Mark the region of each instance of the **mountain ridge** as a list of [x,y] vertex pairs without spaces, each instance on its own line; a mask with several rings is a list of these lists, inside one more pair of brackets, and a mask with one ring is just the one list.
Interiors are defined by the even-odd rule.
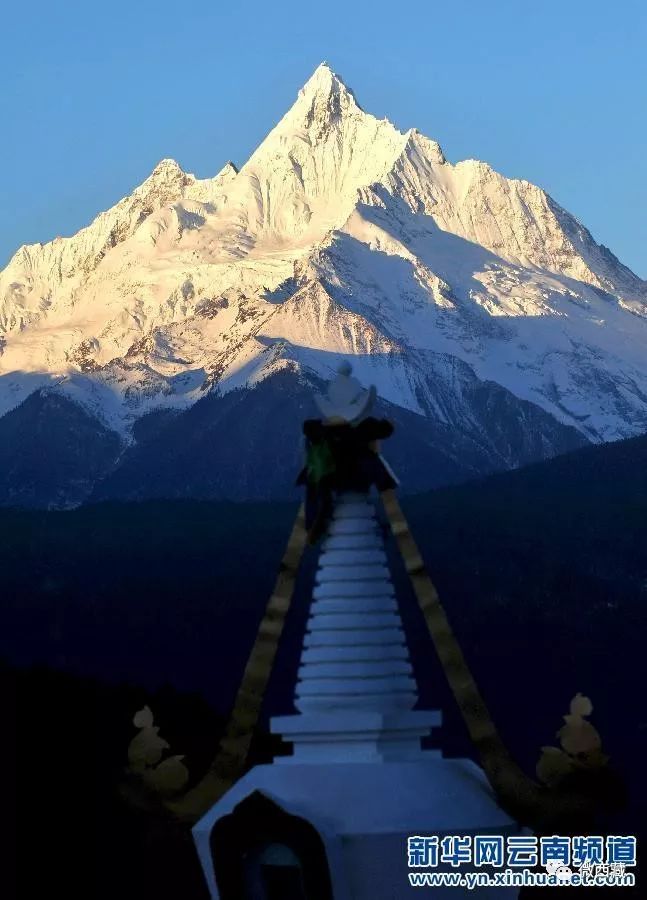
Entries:
[[[457,367],[484,384],[497,384],[520,404],[533,404],[550,418],[533,416],[546,457],[568,448],[549,419],[593,442],[615,440],[647,430],[647,286],[542,189],[523,180],[506,178],[481,161],[448,162],[438,144],[415,129],[404,132],[364,111],[341,79],[323,63],[298,93],[296,101],[239,170],[229,162],[213,178],[199,179],[164,158],[140,186],[74,236],[19,249],[0,276],[0,420],[37,389],[54,390],[82,407],[127,446],[135,444],[136,421],[153,411],[184,412],[207,394],[253,388],[280,371],[314,382],[329,377],[342,359],[349,359],[362,383],[374,383],[385,402],[443,423],[474,419],[454,380]],[[511,403],[510,428],[525,415]],[[453,411],[438,405],[437,396],[453,397]],[[487,421],[482,423],[484,443],[491,443]]]

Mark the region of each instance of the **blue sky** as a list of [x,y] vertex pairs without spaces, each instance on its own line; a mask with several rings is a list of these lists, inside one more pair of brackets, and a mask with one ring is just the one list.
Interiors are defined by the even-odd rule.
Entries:
[[114,0],[109,3],[37,0],[3,11],[3,47],[0,59],[0,267],[20,244],[71,234],[139,184],[162,157],[172,157],[202,178],[216,173],[228,158],[240,166],[296,97],[297,90],[324,58],[354,91],[363,108],[405,129],[414,126],[440,143],[451,162],[470,157],[483,159],[508,176],[525,178],[542,186],[642,277],[647,278],[647,9],[644,0],[511,2],[345,2],[221,3]]

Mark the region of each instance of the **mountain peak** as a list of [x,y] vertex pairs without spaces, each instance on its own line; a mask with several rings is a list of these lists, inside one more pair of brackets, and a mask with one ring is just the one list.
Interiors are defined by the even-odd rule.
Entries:
[[134,192],[134,196],[149,195],[163,195],[165,203],[167,197],[171,199],[179,194],[190,178],[175,160],[168,158],[163,158],[155,167],[151,173],[146,179]]
[[149,176],[140,186],[137,190],[148,189],[185,183],[187,176],[185,172],[175,160],[168,158],[163,158],[155,167]]
[[307,121],[337,118],[345,112],[351,110],[361,110],[352,91],[332,69],[325,60],[317,68],[299,92],[297,103],[293,109],[298,108],[300,113],[305,112]]
[[185,174],[176,160],[169,158],[164,158],[156,165],[151,174],[153,176],[158,175],[179,174],[183,175]]
[[238,169],[232,161],[228,160],[222,168],[217,174],[216,178],[226,177],[230,177],[234,176],[238,174]]
[[335,73],[327,62],[323,61],[315,70],[301,90],[299,94],[323,92],[328,93],[332,90],[342,88],[347,90],[346,86],[341,78]]
[[345,94],[354,98],[353,92],[345,83],[341,77],[332,68],[327,61],[323,61],[315,70],[303,87],[299,92],[299,96],[318,94],[323,94],[327,96],[334,94]]

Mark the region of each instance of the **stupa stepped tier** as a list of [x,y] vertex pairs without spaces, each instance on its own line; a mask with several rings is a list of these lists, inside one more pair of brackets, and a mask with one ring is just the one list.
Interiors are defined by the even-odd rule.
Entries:
[[337,499],[333,517],[322,546],[296,690],[295,705],[301,716],[273,719],[272,728],[294,743],[294,757],[280,758],[281,762],[321,759],[357,760],[414,758],[420,754],[420,739],[442,720],[438,711],[412,711],[418,698],[407,646],[374,504],[367,494],[346,492]]

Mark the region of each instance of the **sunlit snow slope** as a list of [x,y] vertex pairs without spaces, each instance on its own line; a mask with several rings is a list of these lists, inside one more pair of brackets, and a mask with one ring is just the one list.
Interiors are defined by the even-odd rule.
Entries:
[[[165,159],[139,188],[74,236],[20,248],[0,277],[0,415],[10,414],[31,394],[64,396],[104,428],[119,435],[121,448],[114,465],[137,444],[137,422],[148,412],[187,410],[206,396],[222,398],[236,388],[252,389],[279,373],[289,374],[296,387],[330,375],[342,357],[352,357],[355,374],[366,383],[375,383],[384,400],[444,434],[442,452],[457,464],[465,453],[464,436],[486,462],[470,464],[470,471],[517,465],[589,441],[615,440],[647,429],[647,287],[541,189],[527,182],[507,179],[477,160],[447,163],[438,144],[414,130],[405,133],[363,111],[342,81],[323,63],[299,93],[297,101],[239,171],[229,162],[214,179],[199,180]],[[47,502],[66,503],[64,486]],[[73,500],[88,493],[96,472]],[[234,494],[256,494],[251,483]]]

